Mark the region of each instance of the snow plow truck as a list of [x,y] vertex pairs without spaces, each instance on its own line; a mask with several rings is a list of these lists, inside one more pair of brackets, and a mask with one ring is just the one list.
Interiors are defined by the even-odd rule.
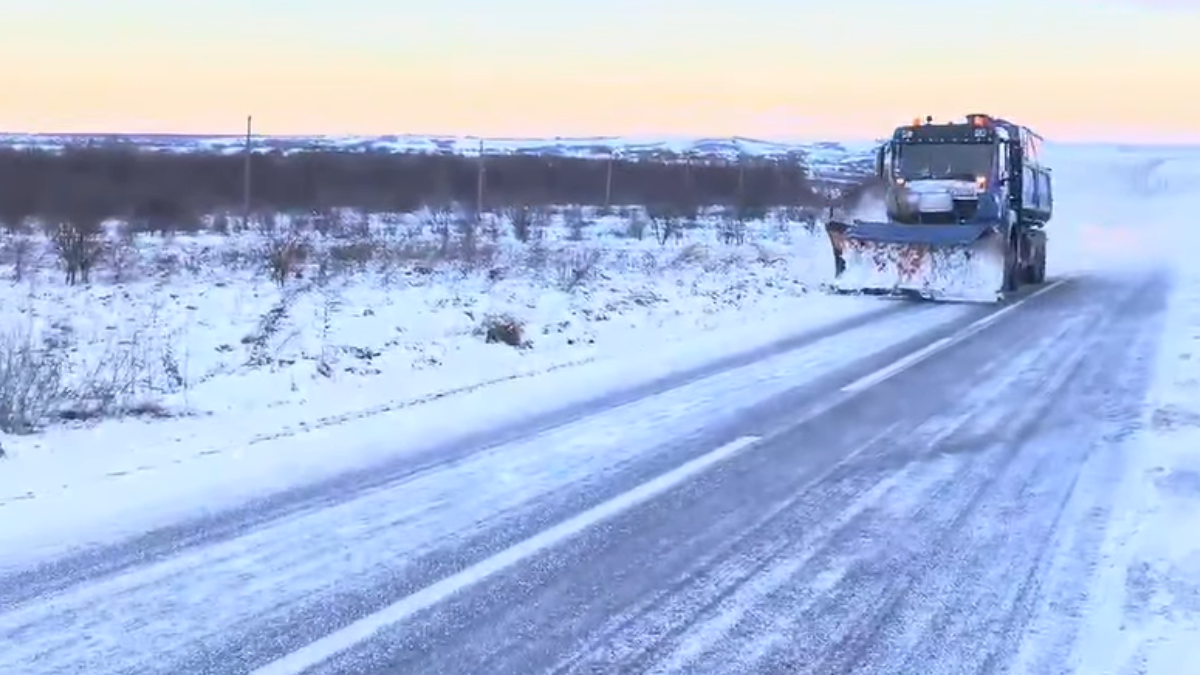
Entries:
[[877,182],[876,200],[882,200],[883,217],[873,220],[831,221],[825,226],[835,254],[834,289],[839,292],[910,295],[934,300],[999,302],[1023,285],[1045,281],[1047,240],[1044,228],[1053,214],[1053,189],[1050,170],[1041,164],[1042,138],[1026,127],[983,114],[969,114],[964,121],[934,124],[931,116],[895,130],[890,140],[877,149],[875,163]]

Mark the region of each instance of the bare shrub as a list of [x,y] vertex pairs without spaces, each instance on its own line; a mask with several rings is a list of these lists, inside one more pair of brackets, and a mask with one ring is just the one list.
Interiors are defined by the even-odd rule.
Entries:
[[747,228],[746,223],[738,217],[722,219],[718,229],[720,239],[726,245],[741,245],[745,243]]
[[410,221],[402,214],[387,212],[389,213],[377,214],[378,223],[381,236],[385,238],[397,238],[403,230],[402,226],[410,224]]
[[422,218],[408,218],[398,217],[394,219],[388,218],[386,222],[384,236],[407,241],[424,241],[428,230],[434,230],[429,224],[430,219],[426,213]]
[[71,390],[71,399],[59,414],[63,418],[78,420],[122,415],[145,409],[148,402],[140,397],[161,391],[167,386],[163,370],[164,360],[150,341],[154,338],[146,331],[138,331],[131,335],[113,340],[90,370],[85,373],[79,384]]
[[534,223],[535,215],[533,207],[526,205],[521,205],[506,210],[506,216],[510,221],[513,231],[514,236],[520,243],[527,243],[531,237],[531,229]]
[[99,219],[61,221],[52,236],[56,253],[64,267],[66,283],[72,285],[81,282],[87,284],[90,280],[90,274],[103,251],[101,224]]
[[548,206],[540,206],[534,209],[534,216],[531,228],[531,239],[534,241],[545,241],[552,222],[552,208]]
[[439,247],[428,241],[416,240],[386,241],[380,240],[375,255],[375,268],[385,286],[394,283],[397,274],[409,272],[429,273],[433,271],[431,264],[439,258]]
[[503,236],[503,225],[500,219],[495,213],[489,213],[481,222],[483,233],[490,242],[494,244],[499,243]]
[[17,434],[34,432],[64,405],[70,395],[65,383],[68,350],[61,345],[36,342],[30,332],[7,332],[0,335],[0,431]]
[[242,338],[242,343],[251,349],[245,365],[250,368],[256,368],[275,363],[277,352],[295,335],[286,335],[279,339],[279,334],[283,329],[294,305],[307,290],[293,287],[285,291],[275,304],[261,316],[254,331]]
[[220,212],[213,216],[211,226],[214,232],[224,235],[230,235],[235,233],[236,229],[234,223],[234,219],[231,218],[228,213]]
[[664,245],[671,240],[681,241],[683,233],[684,212],[670,204],[657,204],[647,208],[647,214],[651,220],[657,241],[660,245]]
[[637,261],[635,266],[637,270],[643,274],[650,275],[657,273],[660,269],[660,263],[657,257],[651,251],[644,251]]
[[28,222],[22,220],[22,223],[11,230],[0,248],[4,263],[11,265],[12,269],[12,280],[19,283],[25,279],[31,265],[35,263],[40,254],[38,242]]
[[586,217],[581,206],[574,205],[565,209],[562,215],[563,221],[568,230],[568,234],[567,239],[571,241],[583,241],[584,237],[585,229],[591,224]]
[[546,205],[538,206],[528,203],[506,209],[505,217],[511,225],[514,238],[523,243],[545,239],[546,231],[551,221],[551,211]]
[[308,251],[307,243],[299,234],[293,234],[270,239],[266,246],[266,263],[268,274],[272,281],[281,286],[290,278],[300,278],[302,274],[301,268],[306,258]]
[[503,344],[518,348],[525,349],[531,347],[532,343],[524,338],[524,323],[510,314],[488,314],[482,320],[476,332],[484,337],[485,342]]
[[327,256],[331,272],[335,275],[365,271],[386,249],[386,244],[375,240],[365,239],[329,246],[322,255]]
[[344,236],[345,228],[345,221],[342,213],[334,209],[312,210],[305,215],[305,219],[310,229],[323,237],[335,237]]
[[769,215],[768,219],[772,226],[772,231],[776,238],[780,239],[786,242],[791,242],[791,221],[788,217],[786,209],[773,209]]
[[371,238],[373,234],[371,226],[371,214],[360,210],[352,210],[344,213],[339,213],[340,223],[340,228],[333,233],[337,239],[357,241]]
[[129,281],[135,272],[140,261],[140,253],[136,245],[135,235],[131,227],[125,225],[118,228],[118,235],[106,248],[106,258],[113,283],[120,284]]
[[70,325],[52,325],[49,330],[38,336],[30,329],[0,334],[0,431],[11,433],[30,433],[54,419],[84,420],[108,416],[154,413],[160,415],[166,413],[149,398],[161,392],[177,390],[184,382],[170,350],[158,350],[147,339],[149,330],[113,340],[99,353],[91,366],[69,378],[70,356],[78,351]]
[[592,276],[597,265],[602,257],[600,251],[592,249],[585,251],[572,251],[566,259],[560,260],[556,268],[556,280],[558,288],[565,292],[572,292]]
[[457,256],[467,270],[471,269],[478,260],[480,249],[478,231],[478,220],[466,214],[459,214],[456,219],[457,249]]
[[299,278],[303,276],[302,269],[311,251],[311,245],[307,236],[290,221],[287,226],[281,226],[277,217],[272,215],[264,224],[262,228],[266,240],[263,246],[262,259],[270,279],[281,287],[291,278]]
[[333,331],[334,316],[341,310],[342,300],[339,294],[329,286],[327,278],[322,274],[317,282],[321,292],[320,325],[320,338],[321,352],[318,360],[317,371],[322,377],[333,378],[334,368],[338,360],[337,352],[330,343],[330,336]]
[[453,234],[459,219],[454,207],[448,205],[428,210],[426,217],[426,223],[437,239],[441,257],[446,258],[450,256],[453,243]]
[[151,267],[155,276],[161,279],[170,279],[178,274],[183,263],[180,254],[172,251],[162,251],[155,254],[150,263]]
[[548,267],[550,259],[550,251],[544,242],[539,239],[532,242],[532,244],[525,249],[523,258],[524,266],[529,270],[535,274],[539,274]]

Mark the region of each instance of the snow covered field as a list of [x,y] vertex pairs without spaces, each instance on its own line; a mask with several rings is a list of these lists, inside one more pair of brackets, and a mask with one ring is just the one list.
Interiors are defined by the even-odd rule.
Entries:
[[[351,240],[309,235],[310,254],[304,275],[277,286],[261,268],[280,238],[262,232],[132,240],[90,286],[66,287],[48,252],[22,264],[20,280],[4,284],[0,318],[7,329],[5,355],[32,341],[39,359],[55,360],[62,382],[24,381],[19,363],[8,366],[8,387],[23,390],[28,416],[68,405],[73,420],[47,420],[39,434],[4,436],[5,459],[0,464],[0,504],[9,528],[19,512],[26,527],[47,528],[50,520],[75,521],[88,503],[132,508],[167,501],[153,510],[162,519],[200,505],[218,509],[221,491],[240,499],[411,449],[472,425],[502,421],[766,344],[832,320],[879,307],[876,301],[826,296],[817,291],[833,266],[824,231],[774,217],[733,232],[716,218],[660,243],[649,225],[643,236],[620,216],[552,220],[527,243],[517,242],[505,221],[439,238],[433,218],[411,214],[392,223],[372,223]],[[118,526],[137,528],[128,518],[117,518]],[[418,405],[448,396],[441,406]]]

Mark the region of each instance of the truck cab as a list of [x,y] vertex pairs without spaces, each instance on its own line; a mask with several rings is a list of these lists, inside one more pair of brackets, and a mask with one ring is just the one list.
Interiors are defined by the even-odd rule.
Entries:
[[1027,128],[981,114],[971,114],[962,122],[933,124],[930,118],[897,128],[891,140],[878,149],[876,159],[876,174],[888,185],[888,216],[901,224],[965,224],[1001,221],[1011,218],[1031,226],[1044,225],[1051,217],[1053,200],[1050,174],[1040,163],[1042,139]]

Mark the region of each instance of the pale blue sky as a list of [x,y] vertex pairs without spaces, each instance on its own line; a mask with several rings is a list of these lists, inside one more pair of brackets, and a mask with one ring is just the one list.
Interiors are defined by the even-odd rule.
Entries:
[[159,1],[139,0],[0,0],[0,58],[26,67],[0,71],[6,97],[0,108],[0,125],[9,128],[216,131],[252,112],[276,132],[359,133],[439,132],[517,135],[639,133],[868,136],[914,114],[956,115],[979,109],[1022,118],[1059,136],[1200,139],[1200,3],[1117,0],[1018,0],[973,4],[961,0],[715,1],[616,0],[582,3],[542,0],[427,2],[356,0]]

